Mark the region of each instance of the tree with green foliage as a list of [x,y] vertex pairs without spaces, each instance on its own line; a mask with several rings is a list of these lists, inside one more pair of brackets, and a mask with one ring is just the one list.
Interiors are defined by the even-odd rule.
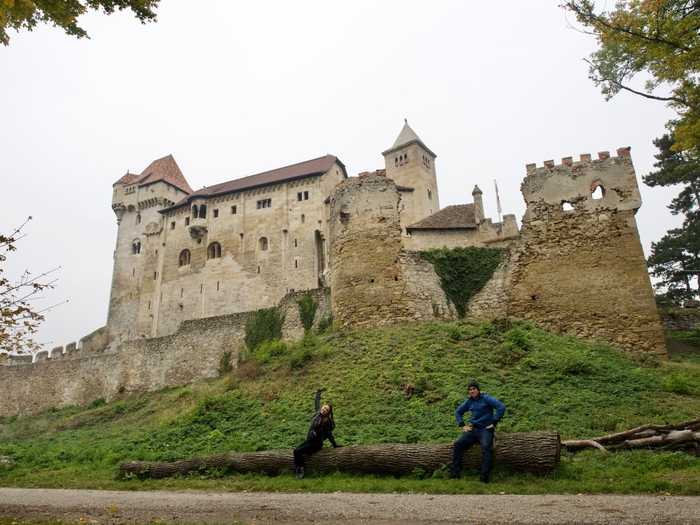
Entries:
[[10,41],[8,30],[13,29],[18,31],[23,29],[32,30],[40,23],[48,23],[63,29],[66,34],[80,38],[88,37],[87,33],[78,23],[78,18],[91,10],[100,10],[109,15],[118,10],[130,9],[139,21],[144,23],[156,20],[155,10],[160,0],[0,0],[0,43],[8,46]]
[[653,166],[657,169],[643,178],[646,184],[652,187],[659,186],[680,186],[681,190],[668,207],[674,215],[680,214],[685,216],[683,224],[681,228],[671,230],[657,242],[652,244],[652,252],[647,262],[653,276],[659,279],[656,287],[666,290],[665,297],[675,304],[698,297],[697,277],[700,273],[700,157],[691,153],[673,150],[674,138],[667,134],[653,141],[659,151],[654,157],[658,160]]
[[[653,100],[665,102],[676,111],[678,117],[667,124],[674,138],[673,151],[697,152],[700,147],[700,3],[696,0],[617,0],[612,10],[597,10],[593,0],[569,0],[561,6],[575,15],[586,31],[597,38],[599,47],[588,60],[590,77],[608,100],[622,91]],[[643,87],[634,85],[633,81],[640,76],[648,77]]]
[[17,250],[16,243],[26,235],[21,232],[32,217],[30,216],[23,224],[8,234],[0,234],[0,353],[30,353],[36,351],[41,347],[34,339],[40,325],[44,319],[44,313],[52,307],[41,309],[36,308],[34,302],[42,291],[54,287],[55,280],[47,281],[47,277],[58,269],[51,270],[35,276],[28,271],[24,271],[18,279],[12,279],[6,274],[5,264],[9,254]]
[[278,308],[272,307],[273,308],[260,309],[255,311],[250,314],[246,322],[245,331],[245,343],[248,350],[253,351],[259,347],[262,343],[279,339],[282,337],[282,327],[284,323],[284,315],[281,314]]
[[310,293],[306,293],[297,301],[301,321],[304,328],[304,332],[307,333],[311,330],[317,312],[318,304],[311,295]]

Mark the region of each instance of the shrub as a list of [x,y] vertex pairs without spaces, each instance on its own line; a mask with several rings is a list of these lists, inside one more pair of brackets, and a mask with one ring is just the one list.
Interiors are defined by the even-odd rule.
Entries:
[[253,357],[259,364],[264,364],[268,363],[275,358],[287,353],[287,344],[280,340],[274,340],[270,341],[263,341],[253,353]]
[[301,321],[305,332],[307,332],[311,330],[316,314],[318,304],[309,293],[307,293],[297,301]]
[[325,333],[328,329],[332,327],[333,322],[333,318],[332,314],[329,314],[321,318],[318,324],[318,332],[321,333]]
[[689,395],[693,393],[693,380],[688,375],[680,373],[674,373],[663,379],[662,386],[665,391],[678,394]]
[[231,358],[232,352],[228,351],[223,353],[220,359],[218,371],[220,376],[222,376],[232,371],[232,367]]
[[261,309],[254,312],[248,317],[245,328],[245,343],[247,348],[251,351],[253,351],[264,342],[280,339],[282,334],[282,326],[284,321],[284,317],[277,308],[270,308],[266,309]]
[[87,409],[92,409],[97,408],[106,404],[106,402],[104,398],[99,398],[94,400],[88,405]]
[[489,248],[465,247],[467,248],[441,249],[435,249],[421,252],[422,257],[433,264],[435,271],[440,278],[442,289],[455,307],[460,317],[464,317],[467,305],[472,296],[479,292],[492,276],[502,259],[503,249]]

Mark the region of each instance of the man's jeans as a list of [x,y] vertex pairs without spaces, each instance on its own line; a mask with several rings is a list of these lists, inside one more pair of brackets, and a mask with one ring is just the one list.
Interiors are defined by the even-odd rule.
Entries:
[[450,470],[452,475],[457,476],[461,475],[462,465],[462,458],[464,451],[471,447],[475,443],[479,442],[482,453],[482,458],[480,471],[482,479],[488,477],[490,473],[492,464],[493,438],[494,433],[492,429],[479,429],[473,428],[471,431],[463,433],[454,443],[452,464]]

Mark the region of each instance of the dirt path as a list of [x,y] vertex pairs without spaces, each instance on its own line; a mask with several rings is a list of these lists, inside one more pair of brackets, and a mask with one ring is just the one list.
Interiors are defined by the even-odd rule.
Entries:
[[305,523],[326,524],[455,524],[460,523],[507,524],[700,524],[700,497],[628,496],[574,496],[456,495],[332,493],[326,494],[167,492],[163,491],[133,492],[80,490],[29,489],[0,488],[0,517],[13,517],[37,519],[58,518],[63,520],[105,524],[144,523],[151,521],[201,523],[284,523],[289,525]]

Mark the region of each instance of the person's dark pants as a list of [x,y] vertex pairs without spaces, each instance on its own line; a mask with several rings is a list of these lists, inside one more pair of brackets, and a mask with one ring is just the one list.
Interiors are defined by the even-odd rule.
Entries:
[[482,458],[480,472],[482,480],[484,479],[488,480],[492,466],[493,438],[493,429],[477,429],[475,428],[468,432],[464,432],[454,443],[453,450],[453,457],[450,472],[453,476],[460,476],[462,469],[462,458],[464,451],[471,447],[474,443],[479,443],[482,451]]
[[320,450],[323,446],[323,442],[319,440],[307,440],[293,450],[294,460],[294,464],[296,468],[304,466],[304,455],[310,455]]

